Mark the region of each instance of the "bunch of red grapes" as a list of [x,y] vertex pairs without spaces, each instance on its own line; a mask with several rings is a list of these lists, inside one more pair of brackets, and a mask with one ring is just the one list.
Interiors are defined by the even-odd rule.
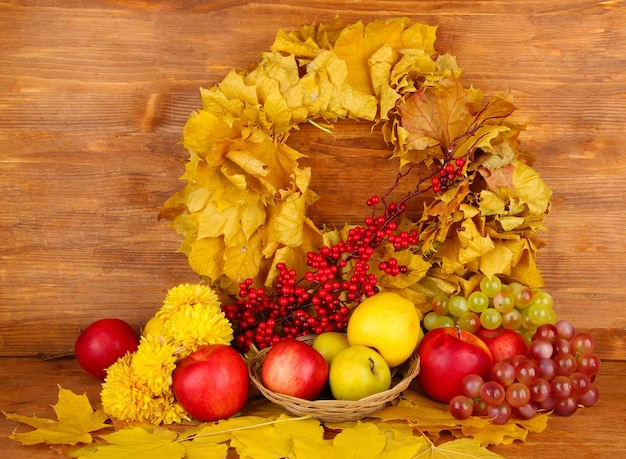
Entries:
[[601,364],[599,357],[595,354],[595,341],[592,335],[582,332],[577,333],[570,321],[560,320],[553,324],[545,324],[538,327],[528,348],[527,354],[517,356],[495,363],[486,382],[481,376],[472,374],[465,377],[463,381],[463,392],[451,400],[449,406],[450,413],[457,419],[465,419],[471,416],[488,416],[495,424],[503,424],[513,417],[521,419],[530,419],[540,410],[554,410],[557,414],[568,416],[574,413],[579,406],[593,406],[599,398],[599,391],[594,381]]

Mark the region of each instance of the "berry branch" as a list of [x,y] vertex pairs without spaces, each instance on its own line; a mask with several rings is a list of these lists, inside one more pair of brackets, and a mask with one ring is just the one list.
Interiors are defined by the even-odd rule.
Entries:
[[[437,168],[430,168],[423,176],[418,177],[412,190],[397,201],[391,201],[390,196],[409,175],[417,170],[416,164],[412,164],[398,173],[392,186],[381,196],[375,195],[366,200],[366,205],[372,208],[371,215],[364,219],[364,224],[350,227],[344,240],[307,253],[307,264],[311,269],[297,279],[298,273],[283,263],[277,265],[278,274],[271,289],[253,286],[253,279],[248,279],[239,285],[238,297],[233,303],[223,305],[224,314],[235,326],[234,346],[243,352],[247,352],[253,345],[259,349],[271,346],[284,339],[330,331],[345,331],[351,309],[365,298],[379,292],[378,279],[371,266],[377,248],[383,244],[389,243],[394,251],[409,250],[419,254],[421,241],[417,229],[399,230],[399,223],[411,200],[431,189],[436,194],[450,190],[460,178],[466,176],[468,161],[479,143],[480,138],[461,156],[455,157],[457,143],[463,138],[474,136],[485,122],[497,116],[481,118],[488,106],[478,112],[466,132],[456,137],[445,151],[441,166]],[[407,266],[401,265],[395,257],[379,260],[376,266],[381,273],[395,277],[408,272]]]

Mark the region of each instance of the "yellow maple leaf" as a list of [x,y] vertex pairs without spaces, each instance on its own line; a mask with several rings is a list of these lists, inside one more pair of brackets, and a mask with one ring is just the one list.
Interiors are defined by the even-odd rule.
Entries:
[[153,459],[157,457],[161,459],[183,459],[186,455],[186,449],[184,445],[177,441],[178,433],[164,428],[127,427],[116,432],[101,437],[106,443],[78,449],[72,452],[72,457],[82,459],[86,458],[105,459]]
[[226,455],[229,448],[229,443],[235,430],[253,426],[267,422],[266,418],[258,416],[239,416],[226,419],[213,423],[205,423],[181,433],[178,438],[185,446],[187,455],[186,459],[223,459]]
[[449,441],[439,445],[433,444],[412,458],[419,459],[425,458],[432,459],[491,459],[502,458],[503,456],[493,452],[482,446],[479,441],[465,438]]
[[547,426],[548,413],[538,413],[529,420],[523,420],[513,419],[503,425],[489,424],[480,428],[468,425],[461,428],[461,432],[463,436],[473,438],[477,440],[484,446],[502,444],[510,444],[517,440],[521,441],[525,441],[529,432],[533,432],[537,433],[543,431]]
[[[317,419],[298,419],[285,415],[280,415],[274,423],[243,430],[235,430],[230,443],[231,447],[235,448],[240,458],[265,459],[272,459],[286,457],[291,457],[295,438],[305,442],[315,442],[323,438],[324,429]],[[289,420],[289,422],[279,422],[283,420]]]
[[92,438],[91,433],[111,426],[105,422],[109,417],[101,410],[94,410],[85,394],[78,395],[69,390],[59,387],[58,402],[53,407],[58,420],[42,418],[34,416],[30,417],[17,414],[7,413],[5,417],[36,428],[30,432],[10,434],[10,438],[26,445],[31,445],[40,443],[55,444],[65,444],[74,445],[78,443],[91,443]]

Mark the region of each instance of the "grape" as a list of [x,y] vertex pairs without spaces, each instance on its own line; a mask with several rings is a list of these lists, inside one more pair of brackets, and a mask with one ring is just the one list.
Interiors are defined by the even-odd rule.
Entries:
[[533,302],[533,298],[534,294],[531,288],[519,284],[520,286],[515,288],[515,286],[512,290],[515,302],[515,304],[518,308],[523,309],[529,307]]
[[587,333],[582,332],[576,334],[570,341],[573,348],[579,353],[593,352],[595,349],[595,340],[593,336]]
[[541,378],[548,380],[546,381],[550,381],[555,377],[557,373],[557,369],[556,364],[552,359],[548,358],[541,358],[537,360],[537,364],[539,368],[539,373]]
[[515,369],[516,375],[516,379],[520,382],[525,384],[530,385],[534,384],[539,378],[540,373],[539,368],[536,362],[531,360],[529,360],[519,363]]
[[514,309],[515,305],[515,301],[513,295],[509,292],[505,290],[501,290],[501,291],[495,294],[492,300],[493,307],[501,313],[509,312]]
[[513,415],[518,418],[525,420],[530,419],[535,416],[538,410],[537,404],[531,400],[526,404],[519,407],[513,408]]
[[557,399],[551,396],[540,402],[537,402],[539,411],[540,410],[553,410],[557,402]]
[[504,401],[505,397],[505,391],[504,387],[500,384],[494,381],[486,381],[483,385],[480,391],[480,396],[482,400],[490,406],[496,406],[500,404]]
[[563,352],[559,352],[552,358],[556,364],[558,374],[568,376],[575,372],[577,368],[577,362],[576,358],[572,355],[568,353]]
[[569,416],[576,412],[578,405],[578,400],[574,397],[568,397],[563,399],[557,400],[557,401],[554,407],[555,412],[560,415],[565,416]]
[[490,278],[486,277],[483,277],[480,282],[480,290],[490,298],[492,298],[502,289],[502,284],[500,280],[497,276],[494,276]]
[[457,323],[461,329],[474,333],[479,330],[481,326],[480,321],[480,317],[474,312],[469,311],[460,316]]
[[543,305],[552,310],[553,304],[553,299],[550,294],[543,290],[538,289],[534,291],[533,300],[533,305]]
[[579,401],[583,406],[590,407],[594,405],[599,398],[599,392],[596,386],[592,383],[590,386],[588,391],[584,394],[579,396]]
[[481,388],[484,383],[483,379],[480,375],[474,374],[469,374],[464,377],[462,381],[462,394],[473,399],[479,398]]
[[488,405],[482,400],[478,400],[474,402],[473,410],[472,414],[475,416],[486,416],[487,414]]
[[474,291],[469,295],[468,300],[468,306],[470,310],[476,313],[480,313],[488,307],[490,302],[489,299],[485,293],[481,291]]
[[537,324],[533,323],[530,318],[529,315],[529,309],[527,308],[528,309],[523,309],[521,310],[522,318],[522,326],[524,330],[532,331],[533,332],[531,336],[532,337],[534,337],[534,334],[537,328]]
[[553,354],[553,346],[551,342],[544,338],[539,338],[533,340],[528,349],[528,356],[536,360],[542,359],[550,359]]
[[513,310],[501,314],[502,326],[507,329],[516,330],[521,326],[523,321],[522,314],[516,309],[511,309]]
[[601,362],[598,356],[590,352],[585,352],[577,357],[577,370],[591,377],[597,374],[601,366]]
[[498,383],[505,388],[510,385],[515,381],[515,369],[511,363],[505,360],[503,360],[494,364],[491,370],[490,369],[489,379]]
[[516,408],[520,407],[527,404],[531,401],[531,393],[529,388],[525,384],[518,382],[514,382],[506,388],[505,399],[510,406]]
[[487,415],[491,420],[495,424],[501,425],[507,423],[512,416],[512,409],[510,405],[506,402],[501,402],[500,404],[494,405],[489,404],[487,410]]
[[496,310],[492,308],[486,308],[480,315],[480,321],[482,326],[487,329],[492,330],[498,328],[501,324],[502,319],[500,313]]
[[528,317],[530,321],[534,324],[538,326],[549,323],[551,319],[551,308],[542,303],[534,303],[528,310]]
[[519,365],[526,362],[531,360],[528,356],[521,354],[520,355],[516,355],[511,357],[507,359],[513,366],[516,370]]
[[437,328],[454,327],[455,325],[454,320],[448,316],[440,316],[437,320],[435,324],[435,328]]
[[450,400],[449,405],[449,411],[455,419],[463,420],[468,418],[473,414],[474,403],[472,399],[466,396],[462,395],[457,395]]
[[574,349],[573,348],[570,341],[567,340],[559,337],[560,338],[556,338],[553,342],[554,351],[555,355],[561,352],[572,354]]
[[567,340],[571,340],[575,334],[575,330],[573,325],[569,322],[565,320],[559,320],[554,324],[559,333],[559,337]]
[[427,331],[430,331],[436,328],[436,324],[439,317],[440,317],[436,312],[432,311],[429,311],[424,317],[422,321],[422,323],[424,327]]
[[448,303],[448,309],[450,314],[456,317],[459,317],[469,310],[468,303],[466,299],[462,296],[456,295],[449,298]]
[[539,403],[543,402],[549,398],[551,394],[552,388],[550,382],[542,378],[538,378],[536,382],[529,387],[531,395],[531,399],[536,402]]
[[584,394],[589,390],[592,383],[590,377],[585,374],[581,372],[575,372],[569,376],[572,381],[573,391],[573,395],[580,396]]
[[521,329],[518,329],[518,333],[520,333],[523,338],[527,348],[529,347],[533,340],[535,329],[531,329],[529,330],[525,329],[523,325]]
[[444,295],[438,295],[433,299],[431,304],[432,310],[440,316],[447,315],[449,311],[448,308],[448,298]]
[[558,331],[555,325],[547,323],[537,327],[534,337],[535,339],[539,338],[543,338],[549,340],[547,341],[554,342],[558,337]]
[[553,378],[551,382],[552,390],[552,395],[558,400],[562,400],[572,396],[573,392],[573,386],[572,381],[569,377],[562,375],[558,375]]

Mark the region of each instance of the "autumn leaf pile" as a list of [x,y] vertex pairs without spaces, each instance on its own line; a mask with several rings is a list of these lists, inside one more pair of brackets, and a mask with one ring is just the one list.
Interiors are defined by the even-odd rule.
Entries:
[[[379,126],[400,171],[415,182],[414,195],[426,195],[432,186],[430,180],[445,163],[464,157],[463,173],[447,191],[428,195],[421,217],[415,221],[403,218],[399,227],[419,233],[419,244],[406,250],[396,250],[387,242],[376,248],[382,260],[392,254],[409,271],[395,278],[376,271],[382,289],[404,289],[404,294],[427,309],[428,296],[473,288],[476,274],[500,274],[532,287],[544,285],[534,258],[542,243],[536,236],[550,207],[551,191],[532,167],[533,156],[520,150],[518,136],[525,126],[510,120],[515,109],[509,92],[485,100],[480,89],[462,86],[462,70],[452,55],[435,53],[436,27],[413,23],[403,18],[345,25],[338,21],[307,26],[296,32],[279,31],[269,52],[249,71],[231,71],[219,84],[201,91],[202,107],[193,113],[184,127],[184,145],[190,155],[182,180],[187,183],[165,203],[161,213],[184,238],[180,250],[187,255],[190,267],[214,287],[235,295],[241,282],[249,278],[268,288],[277,277],[276,265],[281,262],[300,273],[306,272],[306,253],[345,238],[348,228],[330,228],[308,218],[307,211],[319,196],[309,187],[313,170],[298,163],[303,155],[288,145],[289,134],[304,122],[327,127],[350,117]],[[405,172],[412,169],[421,172],[419,178]]]
[[[101,410],[92,408],[85,394],[78,395],[67,389],[59,388],[59,400],[53,407],[57,416],[57,420],[7,413],[9,418],[36,428],[28,432],[16,432],[10,437],[26,445],[45,443],[52,445],[81,445],[67,450],[66,455],[74,458],[111,459],[115,458],[152,459],[157,450],[159,459],[224,459],[230,450],[234,450],[240,458],[271,458],[316,459],[322,457],[343,459],[392,458],[496,458],[503,457],[487,449],[487,445],[511,443],[516,440],[525,440],[528,432],[540,432],[546,428],[547,414],[541,414],[528,421],[515,420],[503,425],[491,424],[487,419],[473,418],[463,421],[456,420],[448,414],[446,407],[409,390],[397,404],[384,409],[366,422],[357,421],[323,425],[317,420],[307,416],[295,417],[269,402],[250,408],[239,416],[212,423],[180,425],[178,429],[136,424],[114,426],[106,422],[108,416]],[[454,438],[445,442],[438,441],[442,429],[451,432]]]

